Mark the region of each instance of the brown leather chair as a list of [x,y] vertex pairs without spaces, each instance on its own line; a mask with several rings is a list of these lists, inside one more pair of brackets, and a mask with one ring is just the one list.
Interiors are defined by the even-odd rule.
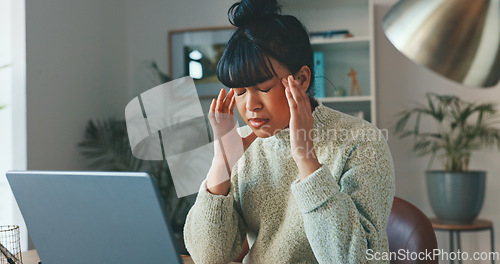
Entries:
[[[434,249],[437,249],[437,241],[433,227],[428,217],[415,206],[407,201],[398,197],[394,197],[394,199],[387,227],[387,232],[390,252],[397,256],[399,251],[402,249],[406,257],[406,252],[425,252],[420,255],[422,255],[426,252],[431,252],[431,257]],[[391,259],[390,263],[406,264],[409,263],[421,263],[425,264],[438,263],[438,256],[435,260],[429,259],[418,259],[414,260],[408,259],[404,260],[400,258],[395,259]]]

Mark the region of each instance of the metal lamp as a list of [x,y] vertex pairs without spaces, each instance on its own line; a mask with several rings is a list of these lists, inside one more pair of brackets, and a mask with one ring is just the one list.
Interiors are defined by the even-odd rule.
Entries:
[[413,61],[424,66],[445,77],[467,86],[484,88],[496,86],[499,82],[500,76],[500,0],[401,0],[391,8],[384,18],[382,24],[385,33],[388,38],[397,49]]

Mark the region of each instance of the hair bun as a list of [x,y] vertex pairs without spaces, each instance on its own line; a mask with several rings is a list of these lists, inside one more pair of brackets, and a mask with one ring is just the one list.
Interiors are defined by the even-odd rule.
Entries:
[[276,0],[241,0],[243,1],[234,4],[229,8],[228,12],[228,16],[229,22],[233,25],[237,27],[242,27],[246,25],[250,22],[257,21],[265,17],[268,17],[277,14],[279,14],[281,10],[280,6]]

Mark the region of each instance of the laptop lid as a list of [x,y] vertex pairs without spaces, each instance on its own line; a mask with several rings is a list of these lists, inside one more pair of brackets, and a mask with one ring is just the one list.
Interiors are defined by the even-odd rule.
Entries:
[[136,172],[82,172],[60,171],[8,171],[7,178],[21,211],[42,264],[63,264],[114,263],[118,264],[129,263],[182,263],[171,227],[154,179],[146,173]]

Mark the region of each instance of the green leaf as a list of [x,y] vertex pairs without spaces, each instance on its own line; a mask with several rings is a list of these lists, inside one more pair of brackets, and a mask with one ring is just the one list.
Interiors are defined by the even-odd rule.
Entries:
[[414,134],[417,135],[419,134],[419,129],[420,123],[422,112],[418,112],[417,115],[415,124],[414,129]]
[[[500,117],[497,112],[496,104],[490,103],[478,103],[463,101],[459,97],[451,95],[441,95],[434,93],[427,93],[426,96],[427,105],[416,104],[401,113],[394,129],[401,139],[408,136],[413,136],[413,151],[420,156],[425,155],[431,155],[431,162],[436,157],[443,161],[445,169],[457,171],[468,170],[471,153],[477,151],[496,146],[500,151],[500,130],[496,127],[500,122]],[[436,123],[435,132],[421,132],[421,123],[424,118],[429,118]],[[405,129],[413,115],[417,115],[412,130]]]
[[435,114],[436,113],[434,105],[432,101],[432,94],[428,93],[426,95],[429,108],[431,112]]
[[403,132],[409,119],[411,115],[411,112],[404,112],[400,114],[401,116],[401,117],[397,122],[395,128],[395,132],[398,134]]

